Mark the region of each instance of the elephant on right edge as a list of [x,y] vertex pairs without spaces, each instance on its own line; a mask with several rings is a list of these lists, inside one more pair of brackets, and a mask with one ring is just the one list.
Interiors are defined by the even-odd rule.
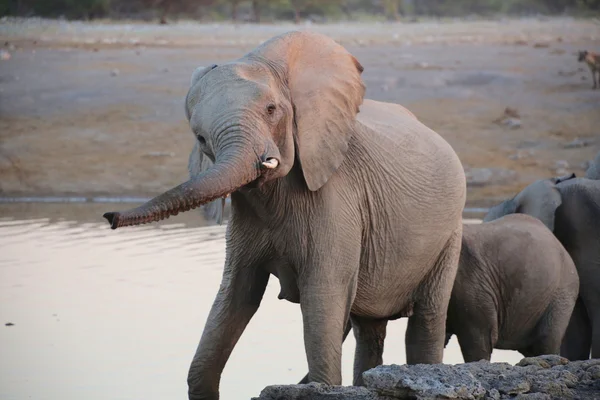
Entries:
[[579,296],[563,341],[560,354],[570,360],[587,360],[591,354],[593,358],[600,358],[600,181],[586,178],[576,178],[574,173],[566,176],[535,181],[515,196],[491,208],[483,222],[493,220],[508,214],[518,213],[531,215],[539,219],[552,231],[572,257],[578,272],[580,283]]

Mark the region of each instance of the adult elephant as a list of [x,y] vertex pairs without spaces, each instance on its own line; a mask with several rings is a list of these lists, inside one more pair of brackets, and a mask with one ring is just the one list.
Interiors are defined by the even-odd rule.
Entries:
[[566,176],[535,181],[515,196],[493,207],[484,218],[484,221],[490,221],[505,215],[515,213],[527,214],[538,218],[553,232],[569,253],[575,263],[580,279],[579,297],[566,332],[561,349],[561,355],[571,360],[588,359],[591,353],[593,358],[600,358],[600,181],[583,178],[577,178],[572,174]]
[[[527,357],[559,353],[562,341],[578,296],[579,278],[573,261],[558,239],[538,219],[522,214],[505,216],[492,222],[464,225],[459,265],[448,309],[445,346],[454,333],[458,339],[465,363],[485,359],[490,361],[493,349],[517,350]],[[371,345],[368,354],[357,353],[354,358],[371,357],[376,365],[382,364],[385,331],[371,330]],[[355,381],[361,382],[361,376],[364,371],[355,370]],[[346,328],[345,335],[353,328],[350,323]],[[307,383],[306,377],[299,383]]]
[[447,142],[398,105],[365,100],[360,63],[340,45],[324,35],[306,32],[292,32],[276,36],[236,61],[195,70],[186,100],[186,113],[197,142],[191,161],[191,179],[132,210],[103,214],[113,228],[156,221],[216,200],[231,194],[232,213],[227,228],[225,265],[221,284],[188,374],[189,399],[218,399],[220,377],[233,348],[261,302],[270,274],[277,276],[282,287],[278,298],[301,304],[305,345],[310,381],[341,385],[341,356],[343,331],[351,312],[365,330],[392,316],[410,315],[406,337],[408,363],[438,363],[442,361],[447,306],[458,264],[466,190],[464,171],[458,157]]

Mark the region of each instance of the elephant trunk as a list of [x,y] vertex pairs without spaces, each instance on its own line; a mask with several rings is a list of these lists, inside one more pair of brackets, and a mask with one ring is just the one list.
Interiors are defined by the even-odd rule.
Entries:
[[260,162],[253,153],[241,158],[239,150],[234,157],[223,157],[224,161],[217,161],[212,167],[201,174],[176,187],[171,189],[140,206],[123,212],[108,212],[103,215],[111,225],[112,230],[124,226],[138,225],[158,221],[198,207],[221,197],[225,197],[236,190],[258,178],[261,174],[261,167]]

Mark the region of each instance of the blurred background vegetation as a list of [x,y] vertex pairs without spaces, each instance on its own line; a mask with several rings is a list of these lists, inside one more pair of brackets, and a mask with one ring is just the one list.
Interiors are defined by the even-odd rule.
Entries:
[[591,16],[600,14],[600,0],[254,0],[250,1],[234,0],[0,0],[0,16],[33,16],[74,19],[96,19],[101,18],[154,20],[165,23],[182,18],[203,21],[216,21],[231,20],[240,22],[265,23],[285,20],[299,22],[309,20],[315,23],[344,20],[392,20],[415,19],[421,16],[435,17],[522,15],[542,14],[549,15],[566,14],[578,16]]

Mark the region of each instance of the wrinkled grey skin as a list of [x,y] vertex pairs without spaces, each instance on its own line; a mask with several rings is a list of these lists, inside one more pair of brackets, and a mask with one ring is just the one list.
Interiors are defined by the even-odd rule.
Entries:
[[[488,223],[463,225],[463,234],[459,265],[448,309],[446,328],[446,346],[453,334],[457,335],[465,363],[490,359],[493,348],[518,351],[527,357],[558,353],[579,293],[579,278],[573,261],[558,239],[538,219],[522,214],[512,214]],[[370,354],[362,355],[370,357],[375,365],[381,365],[385,338],[385,325],[380,323],[384,329],[370,331],[371,339]],[[346,328],[345,335],[353,328],[350,323]],[[306,376],[300,383],[308,382]],[[354,371],[359,374],[365,371]]]
[[585,178],[596,180],[600,180],[600,153],[599,151],[589,167],[588,168],[585,174]]
[[539,219],[522,214],[513,214],[487,223],[464,225],[460,261],[448,310],[446,345],[452,334],[456,334],[465,362],[473,362],[483,359],[490,360],[493,349],[517,350],[527,357],[549,354],[559,354],[561,343],[579,293],[579,278],[573,261],[563,246]]
[[567,176],[536,181],[528,186],[513,198],[505,201],[492,208],[485,217],[483,221],[490,221],[507,214],[516,213],[528,214],[541,220],[555,235],[569,253],[576,266],[580,281],[579,296],[563,341],[560,354],[571,360],[588,359],[591,351],[593,358],[600,358],[600,181],[583,178],[577,178],[572,174]]
[[[410,314],[406,337],[406,351],[409,364],[442,362],[447,307],[458,263],[462,232],[462,212],[467,191],[463,167],[450,145],[401,106],[363,99],[362,67],[356,59],[341,46],[321,34],[295,31],[272,38],[239,60],[195,72],[186,102],[186,115],[199,142],[190,158],[191,180],[132,210],[104,214],[113,228],[150,222],[215,201],[231,193],[232,214],[227,224],[226,257],[222,282],[210,312],[188,375],[189,399],[218,399],[221,374],[235,345],[261,302],[270,274],[278,277],[281,287],[279,298],[300,304],[310,381],[340,385],[341,381],[341,357],[343,330],[350,315],[360,320],[361,331],[371,329],[379,320]],[[359,340],[359,347],[368,345]]]

